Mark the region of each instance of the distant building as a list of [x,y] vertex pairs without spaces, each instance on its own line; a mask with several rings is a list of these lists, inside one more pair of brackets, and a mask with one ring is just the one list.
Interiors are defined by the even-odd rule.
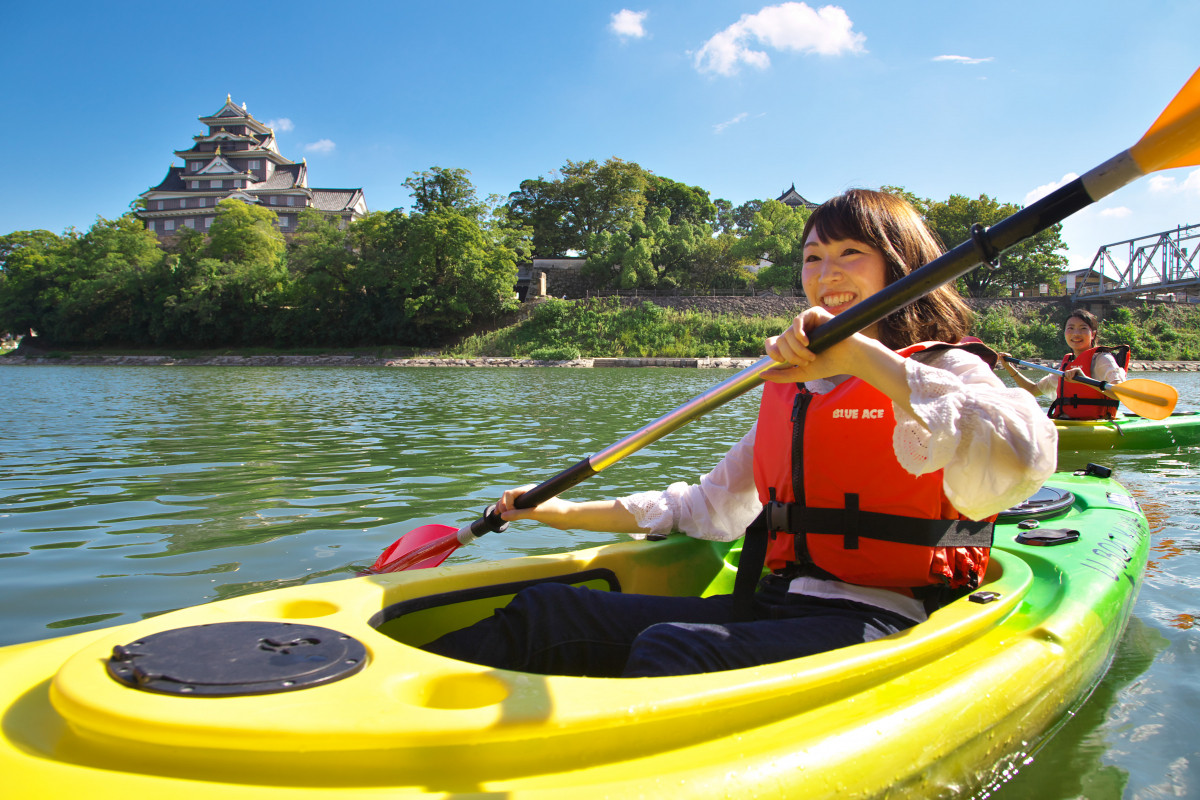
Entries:
[[281,231],[286,234],[295,231],[298,211],[309,207],[345,224],[366,214],[367,208],[363,189],[309,188],[306,161],[296,163],[282,156],[278,150],[273,130],[252,117],[243,106],[238,108],[228,95],[224,106],[213,115],[199,117],[200,122],[208,126],[208,134],[194,136],[194,145],[188,149],[175,151],[174,155],[185,162],[183,166],[171,165],[163,181],[140,195],[145,201],[145,207],[136,214],[160,239],[170,237],[185,227],[207,232],[216,214],[215,207],[218,201],[231,198],[268,208],[276,213]]
[[809,201],[797,192],[793,183],[790,188],[778,197],[777,200],[793,208],[802,207],[812,210],[817,208],[819,204]]
[[1089,267],[1062,273],[1060,292],[1067,295],[1084,294],[1094,294],[1098,288],[1102,286],[1107,290],[1115,289],[1118,285],[1118,281],[1107,277]]

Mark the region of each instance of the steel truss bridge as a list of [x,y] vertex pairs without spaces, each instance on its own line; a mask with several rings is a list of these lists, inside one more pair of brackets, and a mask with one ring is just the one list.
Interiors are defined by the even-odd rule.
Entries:
[[1089,268],[1076,279],[1075,299],[1120,299],[1143,295],[1152,298],[1200,302],[1200,255],[1200,223],[1106,245],[1098,250]]

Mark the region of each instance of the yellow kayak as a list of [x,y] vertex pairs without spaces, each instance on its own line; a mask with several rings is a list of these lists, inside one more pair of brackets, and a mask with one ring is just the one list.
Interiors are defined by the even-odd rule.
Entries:
[[629,542],[555,555],[449,566],[280,589],[168,613],[129,625],[0,648],[0,770],[7,797],[140,798],[406,798],[795,797],[814,798],[925,797],[974,792],[1017,764],[1090,692],[1107,667],[1133,605],[1148,554],[1148,525],[1135,500],[1116,481],[1096,476],[1060,474],[1037,496],[1002,516],[985,586],[934,613],[929,622],[881,640],[764,667],[682,677],[602,679],[536,675],[489,669],[428,654],[415,646],[489,613],[528,581],[563,580],[615,591],[686,594],[729,590],[737,556],[723,545],[676,536],[661,542]]

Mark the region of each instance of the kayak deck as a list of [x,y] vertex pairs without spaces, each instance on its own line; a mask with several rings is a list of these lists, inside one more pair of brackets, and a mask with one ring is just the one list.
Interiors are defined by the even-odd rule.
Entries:
[[1055,420],[1055,426],[1058,432],[1060,453],[1065,450],[1149,450],[1170,449],[1189,446],[1200,443],[1200,412],[1177,412],[1161,420],[1154,420],[1130,414],[1111,420]]
[[[985,589],[998,595],[992,602],[955,601],[933,614],[930,621],[884,639],[797,660],[742,670],[672,678],[600,679],[536,675],[491,669],[430,655],[413,647],[485,615],[530,581],[563,580],[628,592],[691,594],[727,589],[734,571],[724,545],[674,536],[659,543],[627,542],[582,551],[361,578],[283,589],[182,610],[131,625],[0,649],[0,698],[4,711],[0,761],[7,783],[28,791],[52,785],[61,793],[115,798],[142,789],[157,796],[295,797],[302,786],[310,796],[416,796],[500,793],[514,797],[666,796],[705,797],[767,793],[813,797],[931,796],[954,786],[982,786],[1088,694],[1105,669],[1129,615],[1147,556],[1148,527],[1136,504],[1119,483],[1094,477],[1062,475],[1054,481],[1076,495],[1067,516],[1041,522],[1042,527],[1080,530],[1080,541],[1052,547],[1015,544],[1015,522],[999,525]],[[344,679],[301,690],[235,697],[183,697],[131,689],[110,678],[104,666],[114,648],[165,630],[246,620],[270,620],[323,626],[357,639],[367,650],[367,666]]]

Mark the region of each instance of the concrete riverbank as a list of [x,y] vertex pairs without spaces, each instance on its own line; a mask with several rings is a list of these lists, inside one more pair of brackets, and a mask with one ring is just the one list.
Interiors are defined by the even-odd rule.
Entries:
[[[552,361],[499,357],[453,358],[431,356],[408,358],[386,358],[351,355],[227,355],[186,358],[161,355],[114,355],[27,357],[10,354],[0,357],[0,366],[285,366],[334,367],[496,367],[517,368],[540,367],[595,368],[624,367],[653,367],[741,369],[756,363],[756,358],[586,358],[567,361]],[[1129,371],[1200,372],[1200,362],[1186,361],[1138,361],[1131,362]],[[1034,363],[1057,368],[1058,361],[1033,359]]]

